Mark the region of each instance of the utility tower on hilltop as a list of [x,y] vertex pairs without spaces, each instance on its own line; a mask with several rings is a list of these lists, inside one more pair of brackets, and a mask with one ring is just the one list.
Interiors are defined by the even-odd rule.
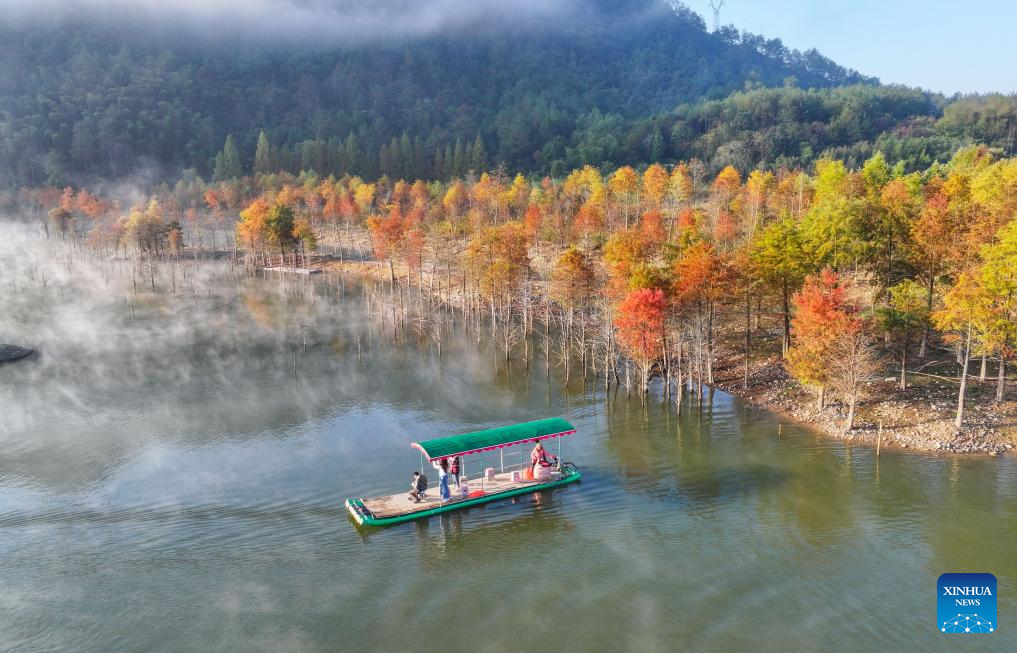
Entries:
[[710,5],[713,11],[714,19],[713,27],[715,32],[719,31],[720,23],[720,12],[724,5],[726,0],[710,0]]

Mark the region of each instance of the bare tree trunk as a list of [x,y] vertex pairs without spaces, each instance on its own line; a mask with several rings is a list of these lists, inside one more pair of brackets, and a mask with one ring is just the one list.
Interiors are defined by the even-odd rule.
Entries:
[[963,425],[963,420],[965,404],[965,395],[967,387],[967,382],[968,370],[970,359],[970,352],[972,337],[972,328],[969,324],[964,351],[964,358],[962,372],[955,423],[956,428],[960,429]]
[[[927,295],[927,309],[930,315],[933,308],[935,284],[935,274],[930,271],[930,276]],[[920,345],[919,358],[925,358],[926,356],[930,333],[930,325],[924,325],[922,337]]]
[[791,344],[790,311],[790,294],[787,279],[785,278],[782,284],[783,318],[783,332],[782,355],[786,358],[788,354]]
[[706,345],[706,364],[707,368],[706,372],[707,380],[707,384],[712,388],[714,384],[714,346],[713,335],[714,315],[715,311],[714,302],[710,300],[708,310],[707,340]]
[[550,303],[548,282],[546,280],[545,285],[545,295],[544,299],[545,303],[545,331],[544,335],[545,347],[545,374],[548,379],[549,377],[550,363],[550,340],[549,336],[550,320]]
[[999,356],[999,365],[997,382],[996,395],[995,399],[997,403],[1003,403],[1005,391],[1005,363],[1004,352],[1000,349]]
[[610,389],[610,379],[611,381],[610,372],[610,362],[609,364],[610,347],[609,343],[605,344],[604,357],[604,388],[606,394]]
[[743,375],[743,389],[747,390],[749,383],[749,360],[751,345],[751,295],[747,286],[745,297],[745,345]]
[[855,418],[857,398],[857,392],[852,392],[849,398],[849,408],[845,432],[849,432],[853,430]]
[[909,334],[905,332],[902,354],[902,358],[900,380],[899,386],[901,390],[907,390],[907,375],[906,377],[908,358],[909,338]]
[[669,362],[669,350],[666,327],[662,339],[663,378],[664,386],[665,400],[670,400],[671,386],[671,368]]

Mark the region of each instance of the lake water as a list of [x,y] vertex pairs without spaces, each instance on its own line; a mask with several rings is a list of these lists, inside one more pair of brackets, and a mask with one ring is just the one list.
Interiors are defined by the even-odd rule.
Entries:
[[[654,398],[645,406],[575,380],[565,389],[558,369],[546,380],[542,360],[505,367],[498,352],[450,327],[440,359],[432,339],[393,344],[390,331],[369,314],[351,279],[341,302],[338,279],[236,278],[224,267],[183,265],[158,272],[155,291],[121,264],[94,264],[23,232],[0,236],[0,340],[37,347],[40,357],[0,368],[0,650],[151,651],[574,650],[578,651],[1013,650],[1017,647],[1017,558],[1017,466],[1010,458],[946,458],[871,450],[819,437],[775,417],[719,392],[677,415]],[[564,441],[564,456],[583,470],[583,481],[563,489],[386,529],[358,531],[341,506],[346,497],[403,491],[420,460],[409,441],[553,415],[572,420],[579,432]],[[992,572],[999,578],[999,625],[991,636],[942,635],[936,628],[936,581],[941,572]]]

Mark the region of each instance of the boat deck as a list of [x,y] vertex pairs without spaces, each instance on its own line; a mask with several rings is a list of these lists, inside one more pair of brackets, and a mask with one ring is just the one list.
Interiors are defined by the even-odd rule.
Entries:
[[[450,484],[451,500],[439,502],[439,490],[437,480],[428,477],[430,483],[425,497],[419,504],[408,499],[409,489],[394,495],[362,499],[363,505],[369,509],[375,518],[382,519],[403,516],[465,501],[475,497],[462,497],[455,485]],[[559,472],[551,471],[549,476],[539,480],[524,480],[514,483],[511,471],[497,474],[493,479],[485,479],[482,486],[479,477],[468,480],[468,485],[471,493],[482,489],[485,497],[512,490],[555,482],[564,477]]]

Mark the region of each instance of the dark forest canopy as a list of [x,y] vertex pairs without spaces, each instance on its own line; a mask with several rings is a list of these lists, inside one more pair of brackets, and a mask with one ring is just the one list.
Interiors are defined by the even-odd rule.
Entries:
[[1012,151],[1014,99],[998,98],[994,118],[970,102],[951,111],[945,99],[909,89],[877,86],[877,81],[841,67],[814,51],[797,53],[772,40],[726,28],[711,34],[693,12],[654,0],[586,0],[589,10],[542,22],[532,16],[503,26],[482,22],[430,35],[337,45],[186,36],[169,30],[156,34],[66,15],[48,24],[12,22],[0,31],[0,186],[77,183],[134,176],[171,177],[190,167],[204,177],[254,173],[260,169],[415,178],[446,178],[502,164],[512,170],[557,176],[582,165],[636,165],[698,157],[715,167],[731,164],[743,170],[756,165],[808,164],[826,150],[852,161],[866,159],[876,148],[914,168],[945,159],[962,143],[977,141]]
[[[435,177],[435,152],[454,154],[457,140],[465,150],[480,136],[488,162],[534,172],[564,170],[591,154],[583,149],[606,127],[621,141],[630,122],[702,98],[721,98],[749,83],[776,87],[792,76],[804,87],[875,81],[844,69],[815,52],[797,53],[774,41],[730,30],[710,35],[697,15],[651,0],[597,1],[580,21],[564,24],[504,28],[482,24],[437,35],[343,47],[339,46],[213,42],[162,35],[150,38],[120,27],[65,18],[49,26],[36,23],[0,27],[0,141],[4,186],[86,177],[121,177],[148,163],[169,174],[192,165],[202,174],[212,174],[214,158],[231,132],[249,169],[260,132],[264,129],[281,166],[345,169],[370,177],[385,172]],[[399,163],[414,170],[378,170],[386,162],[383,150],[404,137],[410,143],[410,161],[400,149]]]

